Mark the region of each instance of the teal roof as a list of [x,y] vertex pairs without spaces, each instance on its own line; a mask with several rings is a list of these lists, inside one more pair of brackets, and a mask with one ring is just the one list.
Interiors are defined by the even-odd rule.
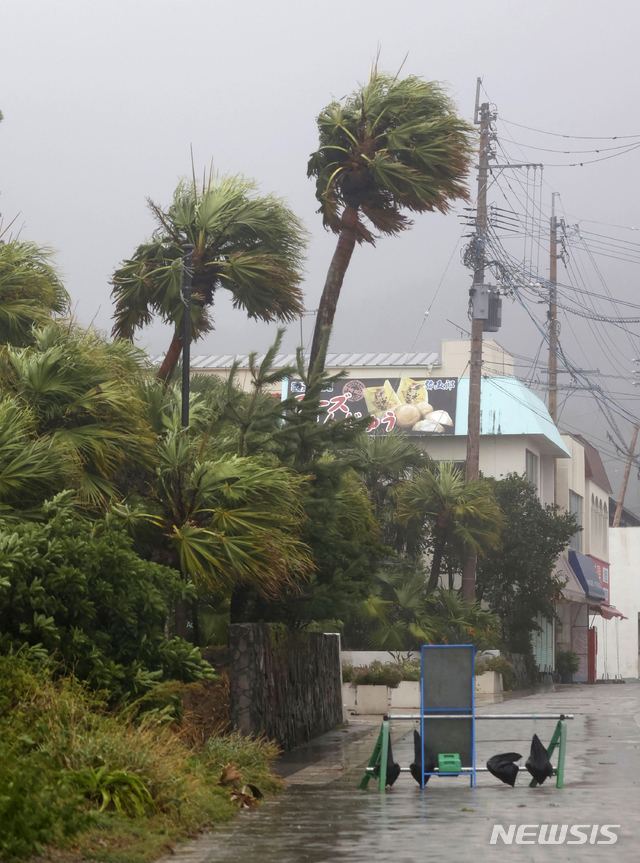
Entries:
[[[481,400],[481,435],[520,435],[543,436],[565,454],[571,456],[551,418],[544,402],[520,381],[513,377],[488,377],[482,379]],[[457,391],[455,435],[467,435],[469,386],[469,378],[459,378]]]

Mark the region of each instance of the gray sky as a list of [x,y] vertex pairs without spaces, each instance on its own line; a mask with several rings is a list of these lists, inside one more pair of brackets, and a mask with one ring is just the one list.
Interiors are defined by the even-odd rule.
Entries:
[[[110,330],[110,273],[153,228],[145,197],[166,205],[178,178],[190,170],[189,145],[193,144],[197,167],[213,164],[220,172],[242,172],[286,198],[311,232],[305,287],[307,308],[315,309],[336,239],[323,231],[305,161],[316,144],[315,116],[332,97],[342,97],[367,76],[370,62],[380,43],[382,67],[395,71],[408,53],[404,71],[447,83],[464,116],[471,118],[478,74],[502,117],[531,127],[575,135],[627,135],[640,133],[638,105],[640,5],[634,0],[527,0],[451,0],[447,3],[328,0],[319,4],[289,0],[226,3],[197,0],[3,0],[0,30],[0,107],[6,118],[0,126],[0,209],[7,223],[17,214],[22,237],[54,246],[80,321]],[[344,285],[331,347],[340,350],[408,350],[441,279],[442,285],[415,346],[419,350],[438,349],[440,339],[458,336],[447,318],[465,327],[469,277],[455,249],[462,229],[456,215],[421,215],[410,233],[356,251]],[[545,168],[542,207],[548,213],[552,188],[562,193],[561,205],[573,217],[640,227],[637,196],[640,151],[582,168]],[[613,328],[591,328],[586,320],[574,317],[561,331],[565,346],[580,366],[618,373],[631,370],[632,342]],[[196,353],[239,352],[266,347],[276,328],[249,322],[219,293],[216,330],[193,348]],[[524,313],[506,301],[499,340],[508,348],[533,357],[541,337]],[[613,295],[638,302],[638,266],[602,257],[597,260]],[[605,429],[590,400],[579,394],[569,400],[562,418],[604,440]],[[551,148],[588,149],[600,144],[543,136],[515,127],[498,127],[521,143]],[[168,343],[168,331],[158,324],[141,335],[140,344],[160,353]],[[568,162],[582,158],[526,150],[529,161]],[[593,230],[640,243],[640,233],[592,225]],[[299,343],[299,326],[292,326],[287,347]],[[612,380],[612,386],[637,395],[627,383]],[[636,481],[628,502],[640,508]],[[602,287],[594,270],[587,275],[593,288]],[[310,337],[312,318],[305,319],[304,342]],[[619,463],[607,464],[615,484]],[[549,273],[543,255],[539,271]],[[628,439],[630,425],[619,422]],[[638,401],[624,402],[635,412]]]

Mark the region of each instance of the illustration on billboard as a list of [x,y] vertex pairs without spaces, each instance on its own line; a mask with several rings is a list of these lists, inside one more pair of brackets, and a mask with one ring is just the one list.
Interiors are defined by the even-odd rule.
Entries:
[[[398,379],[349,379],[335,382],[322,391],[324,397],[320,404],[325,412],[319,419],[322,423],[337,418],[371,416],[371,422],[366,431],[384,433],[396,430],[411,434],[454,435],[457,391],[457,379],[403,377]],[[289,393],[295,395],[304,393],[304,383],[292,379],[289,383]]]

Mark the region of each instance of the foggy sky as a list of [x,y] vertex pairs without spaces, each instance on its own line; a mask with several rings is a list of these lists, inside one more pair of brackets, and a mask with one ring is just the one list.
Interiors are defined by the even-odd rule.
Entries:
[[[476,76],[480,77],[500,116],[536,128],[575,135],[625,135],[640,133],[638,104],[640,8],[635,0],[526,0],[451,0],[447,3],[408,0],[394,4],[378,0],[227,2],[196,0],[4,0],[0,6],[0,111],[0,210],[6,223],[16,216],[21,237],[53,246],[79,320],[111,330],[110,274],[153,230],[146,197],[166,206],[179,177],[190,172],[190,144],[200,173],[212,162],[221,173],[243,173],[258,180],[263,191],[283,195],[311,232],[304,289],[307,309],[315,309],[336,239],[323,230],[305,164],[317,141],[315,115],[333,98],[341,98],[367,77],[371,59],[381,45],[381,67],[395,72],[408,52],[404,72],[446,82],[463,115],[472,120]],[[408,350],[450,258],[455,253],[415,350],[438,350],[440,340],[460,335],[447,319],[467,328],[467,292],[472,279],[455,252],[462,226],[454,213],[419,215],[411,232],[355,251],[338,309],[331,349],[361,351]],[[548,212],[551,188],[562,193],[562,208],[574,217],[640,227],[637,198],[640,151],[582,168],[547,168],[542,204]],[[194,353],[240,353],[267,347],[276,327],[248,322],[220,291],[216,312],[217,330],[192,347]],[[581,318],[562,328],[563,343],[581,367],[631,371],[632,345],[612,331],[618,353],[612,366],[608,347]],[[533,357],[541,338],[524,313],[506,300],[501,331],[496,337],[506,348]],[[598,261],[614,295],[637,302],[638,267],[603,258]],[[603,441],[606,430],[590,399],[579,393],[568,402],[562,419]],[[155,354],[164,351],[169,339],[167,328],[158,324],[142,333],[138,342]],[[566,141],[510,127],[516,142],[560,148]],[[285,346],[292,349],[300,342],[300,327],[291,325]],[[635,389],[626,384],[627,406],[640,414]],[[535,161],[576,161],[575,157],[541,153]],[[633,479],[628,504],[640,508],[638,483]],[[618,485],[620,463],[606,462],[613,483]],[[308,344],[314,319],[305,318],[303,340]],[[625,232],[619,236],[640,242],[640,234]],[[631,425],[620,420],[620,428],[628,438]],[[541,272],[548,275],[548,262],[541,260]]]

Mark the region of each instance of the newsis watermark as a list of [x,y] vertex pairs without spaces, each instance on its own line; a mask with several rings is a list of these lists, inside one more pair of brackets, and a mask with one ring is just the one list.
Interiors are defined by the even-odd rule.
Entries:
[[613,824],[600,825],[584,824],[525,824],[517,825],[513,824],[505,826],[498,824],[493,826],[490,842],[491,846],[501,842],[505,844],[528,845],[538,844],[543,845],[582,845],[586,844],[611,845],[617,843],[618,837],[616,831],[622,826]]

